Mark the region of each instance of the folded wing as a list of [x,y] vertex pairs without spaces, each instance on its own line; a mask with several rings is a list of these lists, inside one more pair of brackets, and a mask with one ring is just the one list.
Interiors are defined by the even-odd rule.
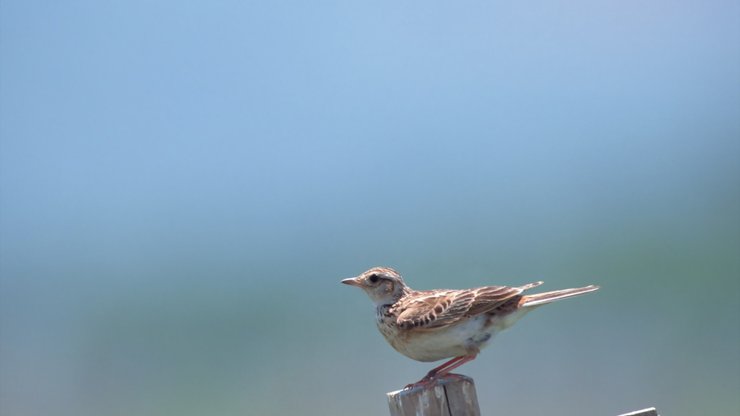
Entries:
[[520,295],[524,290],[540,285],[541,281],[520,287],[490,286],[465,290],[442,290],[423,292],[416,292],[395,306],[398,326],[407,329],[434,329],[452,324],[465,317],[474,316],[488,312],[501,305],[508,300]]

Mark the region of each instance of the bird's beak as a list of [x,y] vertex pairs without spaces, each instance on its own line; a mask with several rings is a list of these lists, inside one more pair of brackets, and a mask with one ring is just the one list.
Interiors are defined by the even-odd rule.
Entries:
[[358,279],[358,278],[354,277],[356,278],[351,278],[343,279],[341,282],[341,283],[353,286],[361,286],[361,284]]

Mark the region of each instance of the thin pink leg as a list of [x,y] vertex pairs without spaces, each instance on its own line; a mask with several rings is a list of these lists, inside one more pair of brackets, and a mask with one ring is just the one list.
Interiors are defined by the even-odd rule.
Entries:
[[453,370],[461,366],[466,363],[475,359],[477,355],[471,355],[467,356],[457,357],[454,359],[449,361],[441,366],[434,369],[428,373],[427,377],[437,377],[442,376],[448,374]]
[[406,388],[412,388],[421,385],[431,384],[436,378],[449,374],[450,371],[476,358],[476,355],[464,356],[456,357],[429,371],[425,377],[418,382],[407,385]]
[[434,368],[428,372],[427,376],[431,376],[437,374],[437,373],[442,371],[444,368],[457,362],[464,358],[464,356],[459,356],[461,357],[457,357],[450,359],[452,360],[447,361],[440,365]]

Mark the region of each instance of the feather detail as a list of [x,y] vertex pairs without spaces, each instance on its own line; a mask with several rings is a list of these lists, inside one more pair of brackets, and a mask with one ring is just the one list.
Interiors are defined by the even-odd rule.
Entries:
[[493,310],[502,305],[508,300],[520,295],[524,290],[538,286],[542,282],[535,282],[521,287],[491,286],[462,290],[440,290],[417,292],[413,292],[401,299],[393,307],[393,312],[397,317],[396,324],[402,329],[433,329],[451,325],[464,318],[483,314]]
[[599,289],[599,286],[589,285],[589,286],[578,288],[565,289],[523,296],[519,304],[520,307],[535,307],[555,301],[572,297],[595,291]]

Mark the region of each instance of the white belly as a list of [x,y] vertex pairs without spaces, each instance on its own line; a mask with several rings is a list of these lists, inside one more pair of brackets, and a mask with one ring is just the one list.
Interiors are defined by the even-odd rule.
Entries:
[[378,325],[381,332],[394,349],[414,360],[428,362],[454,357],[475,354],[487,346],[496,333],[509,327],[527,311],[521,310],[497,319],[484,315],[480,315],[466,319],[447,327],[425,330],[400,330],[394,326]]
[[412,359],[425,362],[435,361],[447,358],[473,354],[478,352],[493,335],[483,328],[486,319],[483,315],[447,327],[427,330],[406,330],[400,331],[395,327],[387,334],[381,329],[387,340],[396,350]]

